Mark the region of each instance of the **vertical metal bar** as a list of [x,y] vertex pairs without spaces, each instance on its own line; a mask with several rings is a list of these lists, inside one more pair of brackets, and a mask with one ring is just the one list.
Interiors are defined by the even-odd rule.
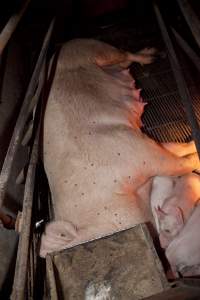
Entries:
[[47,274],[48,282],[49,293],[50,299],[57,300],[58,300],[58,297],[56,283],[54,271],[52,259],[53,258],[49,255],[47,255],[46,258],[46,270]]
[[182,12],[189,27],[193,36],[195,39],[199,47],[200,47],[200,22],[198,19],[198,18],[194,12],[191,6],[188,2],[187,0],[177,0],[178,3]]
[[194,64],[196,68],[200,71],[200,58],[188,44],[180,35],[173,27],[172,30],[172,31],[179,45],[191,60]]
[[21,141],[24,129],[24,127],[28,117],[29,107],[37,86],[40,72],[44,61],[49,44],[51,36],[54,26],[55,20],[52,20],[47,33],[44,40],[40,54],[38,59],[33,73],[26,93],[25,98],[20,111],[12,137],[9,146],[3,165],[0,176],[0,209],[3,205],[3,202],[5,197],[6,189],[11,173],[14,159],[15,159],[17,151]]
[[40,126],[38,126],[34,144],[32,150],[30,162],[28,170],[27,175],[24,194],[23,209],[22,229],[20,235],[18,249],[16,265],[15,272],[13,288],[11,299],[16,300],[24,300],[25,291],[28,265],[29,249],[30,232],[31,224],[32,210],[33,198],[35,178],[35,174],[38,157],[39,132]]
[[154,9],[157,19],[162,35],[164,41],[168,51],[170,63],[174,74],[178,89],[182,101],[184,106],[186,115],[192,131],[192,136],[194,140],[198,153],[200,159],[200,131],[198,123],[192,106],[191,97],[184,78],[182,74],[181,68],[171,41],[165,25],[158,7],[155,3],[154,5]]
[[[11,300],[25,300],[26,282],[27,278],[30,241],[31,224],[32,216],[33,197],[34,193],[35,177],[37,163],[38,159],[39,147],[39,141],[40,131],[42,119],[42,105],[39,111],[39,115],[34,142],[32,149],[30,161],[27,174],[24,193],[23,206],[22,229],[20,235],[17,256],[13,288],[11,296]],[[41,52],[45,55],[42,55],[43,58],[41,62],[40,67],[36,73],[39,77],[39,72],[43,63],[47,49],[50,39],[53,28],[54,20],[51,23],[44,42],[45,54],[43,48]],[[23,113],[28,112],[27,108]],[[33,80],[36,80],[35,76]],[[42,57],[40,55],[39,59]]]

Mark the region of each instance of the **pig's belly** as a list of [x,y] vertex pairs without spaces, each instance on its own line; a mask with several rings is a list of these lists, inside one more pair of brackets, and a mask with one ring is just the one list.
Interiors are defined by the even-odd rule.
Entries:
[[[52,171],[48,166],[46,167],[52,195],[55,219],[65,221],[69,221],[74,224],[77,228],[91,228],[91,233],[96,228],[95,230],[99,231],[101,227],[108,232],[114,230],[125,228],[145,221],[141,205],[141,200],[135,191],[128,188],[128,166],[125,170],[122,166],[116,173],[116,166],[112,166],[104,167],[99,165],[93,166],[88,170],[84,170],[85,162],[79,160],[76,167],[74,163],[70,172],[70,162],[65,165],[62,163],[62,169],[57,169],[52,167]],[[66,176],[70,173],[73,175]],[[90,169],[94,166],[94,170]],[[106,155],[106,150],[103,154]]]

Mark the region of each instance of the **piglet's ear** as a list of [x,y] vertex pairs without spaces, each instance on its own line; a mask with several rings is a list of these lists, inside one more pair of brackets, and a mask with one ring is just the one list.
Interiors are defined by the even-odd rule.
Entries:
[[158,219],[163,219],[167,214],[165,211],[160,208],[160,206],[156,207],[155,206],[155,211],[157,215]]
[[183,226],[184,224],[184,219],[183,212],[181,208],[177,206],[178,207],[174,207],[172,213],[175,218],[176,218],[177,222],[180,226]]

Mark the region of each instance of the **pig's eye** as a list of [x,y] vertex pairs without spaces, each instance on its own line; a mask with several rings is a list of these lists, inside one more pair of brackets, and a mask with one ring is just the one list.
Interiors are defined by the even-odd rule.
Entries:
[[166,233],[170,233],[170,230],[166,229],[165,231]]

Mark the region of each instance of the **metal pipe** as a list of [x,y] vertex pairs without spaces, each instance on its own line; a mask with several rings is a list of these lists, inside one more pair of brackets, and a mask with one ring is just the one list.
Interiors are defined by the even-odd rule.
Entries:
[[200,71],[200,58],[188,44],[180,35],[173,27],[172,30],[172,31],[179,45],[191,60],[194,64],[196,68]]
[[[26,93],[24,101],[21,108],[11,140],[8,149],[2,168],[0,176],[0,208],[2,208],[5,197],[6,189],[11,173],[14,160],[23,135],[25,125],[29,114],[28,114],[31,101],[35,93],[37,86],[40,72],[42,68],[51,37],[53,31],[55,20],[53,19],[50,25],[47,33],[44,40],[40,54],[38,59],[33,73]],[[38,86],[42,89],[41,85]]]
[[12,15],[5,26],[0,34],[0,58],[8,42],[15,30],[17,26],[24,14],[30,2],[30,0],[26,0],[28,1],[25,1],[19,13]]
[[180,96],[185,109],[186,116],[192,131],[192,136],[196,146],[199,157],[200,159],[200,131],[198,123],[191,103],[191,97],[188,89],[183,75],[182,74],[181,68],[179,63],[174,49],[165,25],[158,7],[155,3],[154,5],[154,9],[157,19],[161,32],[164,41],[169,54],[169,58],[170,62],[175,78]]
[[187,0],[177,0],[178,3],[186,21],[190,29],[192,34],[196,41],[199,47],[200,47],[200,22],[198,19],[198,18],[194,12],[191,6],[188,2]]

